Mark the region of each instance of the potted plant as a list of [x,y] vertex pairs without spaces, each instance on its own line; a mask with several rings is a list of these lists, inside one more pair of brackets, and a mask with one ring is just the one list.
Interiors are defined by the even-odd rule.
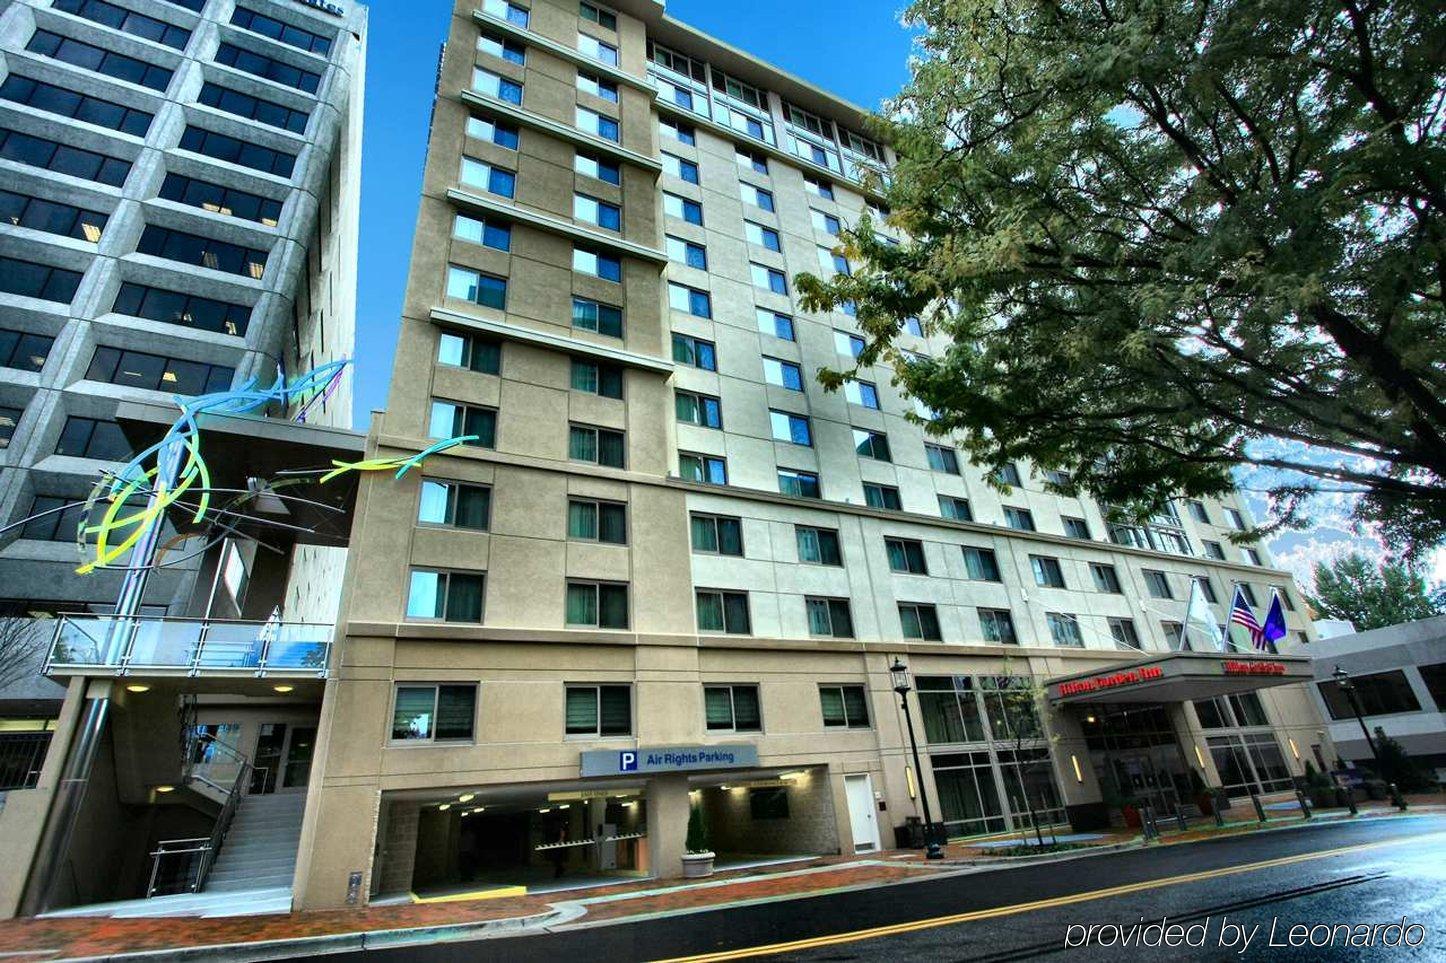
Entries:
[[715,853],[710,848],[707,824],[701,806],[695,805],[690,808],[685,846],[686,851],[682,859],[684,878],[700,878],[712,875],[715,857]]

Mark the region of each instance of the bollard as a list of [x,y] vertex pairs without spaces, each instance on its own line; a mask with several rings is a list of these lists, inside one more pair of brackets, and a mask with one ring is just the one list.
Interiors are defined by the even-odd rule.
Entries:
[[1182,808],[1178,807],[1177,808],[1175,813],[1179,828],[1182,833],[1188,830],[1188,823]]
[[1389,787],[1393,804],[1402,812],[1407,811],[1408,807],[1404,796],[1400,791],[1396,783],[1390,783]]
[[1346,787],[1337,787],[1336,791],[1338,801],[1342,800],[1352,816],[1358,815],[1358,809],[1354,797],[1354,793],[1353,789]]
[[1302,812],[1303,818],[1309,820],[1312,816],[1311,808],[1305,795],[1301,790],[1297,789],[1296,794]]
[[1222,790],[1216,790],[1211,792],[1212,812],[1217,828],[1224,828],[1225,821],[1223,813],[1224,809],[1223,801],[1227,801],[1226,793]]
[[1156,826],[1155,828],[1152,807],[1148,804],[1142,804],[1140,808],[1142,833],[1146,842],[1159,835]]
[[1265,812],[1258,796],[1252,790],[1250,797],[1255,808],[1258,820],[1263,825],[1267,820]]

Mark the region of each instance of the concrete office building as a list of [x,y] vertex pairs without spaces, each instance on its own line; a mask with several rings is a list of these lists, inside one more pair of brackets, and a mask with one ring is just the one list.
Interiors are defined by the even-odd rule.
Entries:
[[[414,455],[443,438],[468,437],[399,483],[375,477],[361,482],[336,656],[328,679],[295,881],[296,906],[321,909],[416,893],[679,871],[690,803],[705,811],[719,860],[879,850],[930,796],[951,835],[1017,830],[1032,818],[1098,826],[1112,791],[1169,809],[1190,803],[1192,775],[1237,794],[1287,789],[1319,728],[1304,657],[1176,652],[1191,578],[1203,580],[1221,622],[1236,582],[1264,606],[1274,585],[1295,603],[1290,580],[1258,547],[1230,548],[1229,533],[1248,524],[1242,503],[1183,503],[1145,526],[1112,525],[1095,503],[1056,495],[1024,464],[1000,494],[948,444],[906,420],[915,407],[879,368],[835,395],[815,384],[815,369],[846,364],[859,343],[850,315],[804,313],[792,294],[796,273],[844,268],[834,235],[877,199],[861,174],[890,164],[890,148],[867,137],[865,111],[669,17],[651,0],[458,0],[447,32],[389,404],[371,425],[369,457]],[[1048,685],[1047,739],[1013,739],[1006,726],[1021,688]],[[925,771],[914,772],[889,666],[906,661]],[[920,354],[944,350],[944,341],[914,327],[903,341]],[[1292,645],[1310,640],[1309,623],[1291,611]]]
[[[172,399],[288,379],[353,353],[366,9],[348,0],[6,0],[0,11],[0,526],[35,517],[0,537],[0,617],[42,620],[52,683],[25,681],[0,696],[0,853],[0,909],[26,911],[140,895],[150,869],[149,848],[168,838],[209,833],[232,788],[229,778],[202,792],[179,784],[176,731],[227,725],[235,750],[268,775],[242,789],[262,794],[304,783],[317,710],[316,668],[265,663],[266,646],[295,635],[266,622],[306,623],[324,651],[338,605],[347,526],[316,536],[305,506],[269,496],[232,507],[233,538],[215,525],[199,531],[180,515],[167,517],[160,564],[147,577],[138,621],[123,652],[100,652],[129,558],[110,569],[77,576],[80,505],[101,477],[159,439],[178,413]],[[289,468],[319,465],[361,449],[350,431],[351,383],[345,378],[325,397],[273,405],[260,417],[208,420],[202,427],[218,503]],[[57,790],[71,764],[88,785],[77,819],[64,818]],[[292,488],[346,520],[347,486],[320,495]],[[296,524],[259,534],[252,513]],[[185,765],[207,762],[214,750],[201,746]],[[295,684],[276,685],[277,674],[301,676]]]

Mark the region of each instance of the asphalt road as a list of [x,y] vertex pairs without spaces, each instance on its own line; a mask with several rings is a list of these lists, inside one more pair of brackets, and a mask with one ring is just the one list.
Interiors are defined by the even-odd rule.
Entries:
[[[713,953],[719,959],[762,957],[795,960],[1069,960],[1165,959],[1172,960],[1446,960],[1446,816],[1424,815],[1404,818],[1367,820],[1140,851],[1111,853],[1065,862],[959,875],[838,894],[610,925],[562,929],[551,933],[341,954],[359,962],[424,961],[659,960]],[[1318,924],[1399,924],[1402,918],[1421,927],[1403,934],[1377,928],[1373,945],[1346,945],[1364,931],[1310,929]],[[1164,946],[1162,930],[1137,928],[1163,920],[1182,925],[1180,946]],[[1415,949],[1382,945],[1401,936],[1424,941]],[[1288,946],[1294,926],[1304,927],[1301,946]],[[1123,949],[1118,941],[1134,932],[1135,943]],[[1334,938],[1333,945],[1309,945],[1312,939]]]

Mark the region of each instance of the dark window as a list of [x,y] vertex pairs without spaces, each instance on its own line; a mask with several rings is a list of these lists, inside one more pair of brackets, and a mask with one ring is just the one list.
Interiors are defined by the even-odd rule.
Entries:
[[573,296],[572,324],[574,328],[591,331],[611,337],[619,338],[623,337],[623,313],[621,308],[585,298]]
[[1001,581],[1000,572],[994,550],[969,546],[962,546],[963,555],[967,576],[970,580]]
[[431,406],[429,425],[429,436],[436,439],[447,439],[461,437],[469,437],[467,444],[478,447],[495,448],[497,412],[493,409],[433,399]]
[[1012,528],[1027,531],[1035,531],[1036,527],[1030,510],[1013,506],[1004,506],[1003,510],[1007,526]]
[[891,451],[887,437],[884,433],[863,429],[856,428],[851,431],[856,451],[859,456],[887,462],[892,462]]
[[805,605],[809,631],[811,635],[841,638],[854,638],[854,632],[848,599],[805,597]]
[[244,7],[237,6],[233,12],[231,23],[236,26],[312,53],[324,56],[328,55],[332,45],[331,39],[287,24]]
[[728,485],[726,458],[679,451],[679,477],[685,480],[707,484],[720,485]]
[[51,266],[7,257],[0,257],[0,291],[9,294],[68,304],[73,298],[82,278],[82,273]]
[[870,724],[866,692],[862,685],[845,685],[843,686],[820,686],[821,705],[824,725],[828,727],[867,728]]
[[796,526],[795,531],[798,555],[800,562],[836,566],[842,565],[840,538],[837,531],[813,526]]
[[412,569],[406,605],[407,619],[478,623],[483,621],[485,574],[421,569]]
[[0,451],[7,449],[14,435],[19,420],[23,413],[23,409],[6,406],[0,406]]
[[477,685],[473,684],[453,685],[415,685],[399,684],[396,688],[391,736],[394,741],[425,742],[469,741],[473,738],[476,712]]
[[976,611],[980,622],[982,638],[987,642],[1002,644],[1017,644],[1018,640],[1012,620],[1012,616],[1008,610],[980,608]]
[[1042,587],[1048,587],[1065,588],[1065,582],[1059,561],[1052,557],[1031,555],[1030,560],[1036,584]]
[[320,82],[320,74],[295,67],[275,59],[241,48],[229,43],[221,43],[215,57],[216,62],[274,82],[310,93],[316,93]]
[[505,309],[507,286],[506,279],[455,265],[449,265],[446,292],[446,296],[470,301],[476,304],[501,310]]
[[37,372],[42,370],[54,341],[52,337],[7,329],[0,329],[0,367],[11,368],[24,371]]
[[263,276],[267,258],[267,252],[154,225],[147,225],[136,250],[140,253],[213,270],[259,279]]
[[251,309],[247,306],[126,282],[121,287],[111,311],[116,313],[231,335],[244,336],[250,320]]
[[900,603],[898,607],[900,616],[903,636],[907,639],[916,639],[928,641],[942,641],[942,633],[935,606],[930,604],[908,603]]
[[628,589],[627,584],[587,582],[569,582],[566,587],[565,616],[566,625],[615,629],[627,629],[629,624],[628,607]]
[[690,534],[692,551],[741,557],[744,555],[740,519],[731,517],[706,515],[694,513],[690,515]]
[[165,1],[196,12],[201,12],[204,8],[207,0],[167,0]]
[[1101,592],[1116,594],[1122,594],[1122,587],[1116,570],[1113,565],[1105,563],[1091,563],[1089,567],[1096,589]]
[[568,503],[568,537],[574,539],[621,545],[627,544],[627,506],[622,503],[573,498]]
[[235,138],[188,125],[178,146],[182,149],[285,178],[291,178],[296,160],[295,155],[245,142]]
[[124,183],[131,167],[130,162],[11,130],[0,129],[0,159],[10,160],[59,173],[118,187]]
[[816,473],[791,469],[777,469],[777,476],[780,493],[795,497],[816,499],[821,498],[821,493],[819,477]]
[[1418,669],[1438,712],[1446,713],[1446,662],[1427,665],[1420,665]]
[[625,468],[625,436],[623,432],[583,425],[572,425],[570,429],[568,455],[571,460],[591,463],[606,467]]
[[897,487],[871,483],[864,483],[863,488],[866,504],[872,508],[897,511],[902,509],[900,492]]
[[126,461],[133,453],[116,421],[72,416],[66,420],[55,450],[56,455],[90,458],[111,461]]
[[1022,485],[1021,477],[1016,465],[1011,462],[1007,462],[999,469],[994,474],[994,479],[1001,484],[1013,487],[1017,487]]
[[675,415],[679,422],[693,424],[703,427],[718,429],[722,429],[721,403],[718,398],[687,391],[677,390],[675,394]]
[[278,224],[283,202],[174,173],[168,173],[158,195],[164,199],[218,213],[271,226]]
[[886,537],[885,542],[890,569],[896,572],[924,575],[928,574],[922,541]]
[[27,105],[43,111],[140,137],[145,137],[154,116],[150,113],[11,73],[0,86],[0,98]]
[[105,346],[96,349],[85,377],[90,380],[190,396],[229,390],[235,373],[234,368],[191,361]]
[[711,342],[683,334],[672,333],[672,358],[676,362],[710,371],[717,371],[715,345]]
[[418,514],[418,519],[420,523],[483,531],[488,529],[490,518],[490,489],[485,486],[455,482],[427,479],[422,482]]
[[36,30],[26,47],[27,51],[48,57],[120,80],[140,85],[158,91],[165,91],[174,72],[142,60],[124,55],[43,30]]
[[255,120],[263,124],[296,133],[304,133],[309,121],[310,112],[294,109],[278,103],[249,95],[207,82],[203,86],[198,99],[200,103],[243,118]]
[[972,511],[968,500],[962,497],[943,495],[939,495],[938,499],[940,507],[941,516],[948,519],[966,521],[973,521]]
[[1173,592],[1165,573],[1157,570],[1144,569],[1143,574],[1148,591],[1152,597],[1162,599],[1173,599]]
[[0,222],[59,235],[72,237],[94,243],[99,241],[108,219],[107,215],[70,205],[0,190]]
[[439,337],[438,364],[460,367],[481,373],[497,375],[500,371],[501,343],[495,340],[467,333],[443,331]]
[[83,504],[75,504],[79,500],[47,495],[36,495],[32,500],[25,517],[32,519],[25,523],[18,537],[26,539],[64,542],[77,540],[77,527],[84,517]]
[[751,634],[747,593],[700,589],[695,592],[695,603],[698,628],[700,632],[719,632],[729,634]]
[[190,31],[104,0],[53,0],[51,7],[176,49],[183,49],[189,40]]
[[[1353,677],[1351,683],[1354,687],[1363,715],[1370,716],[1420,711],[1421,707],[1403,671],[1392,670],[1384,672]],[[1316,683],[1333,720],[1351,720],[1355,718],[1349,698],[1336,681],[1332,680]]]
[[957,455],[954,449],[926,443],[925,449],[929,467],[933,470],[958,475],[960,470]]
[[1067,536],[1074,538],[1087,540],[1091,539],[1090,529],[1085,519],[1076,517],[1062,516],[1063,527]]
[[753,685],[725,685],[721,686],[704,686],[705,724],[708,730],[761,731],[761,715],[759,706],[758,687]]
[[570,685],[566,687],[565,714],[565,732],[570,735],[615,736],[631,734],[631,687],[626,685]]

